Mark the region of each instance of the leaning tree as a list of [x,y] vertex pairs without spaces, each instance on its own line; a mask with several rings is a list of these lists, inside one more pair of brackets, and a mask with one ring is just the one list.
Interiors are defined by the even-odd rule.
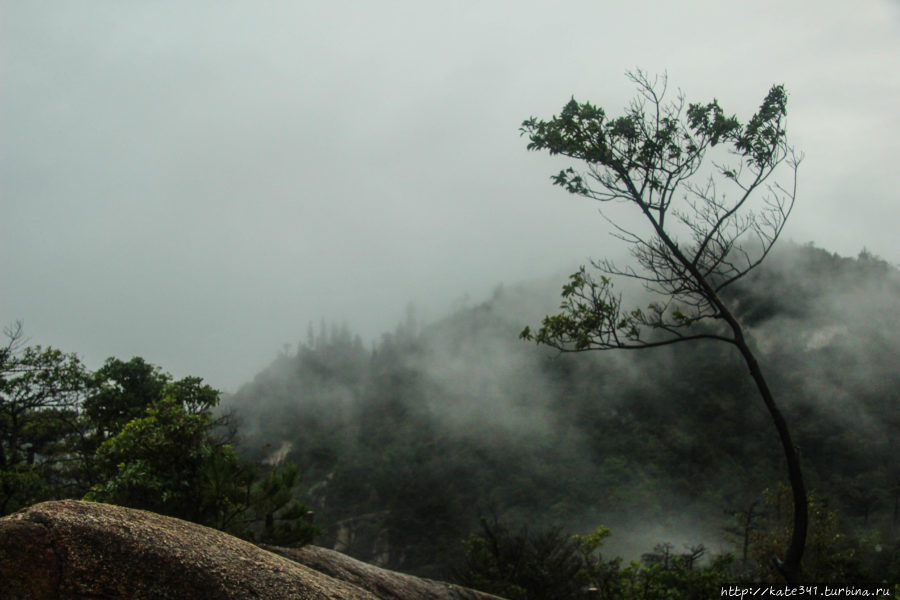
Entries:
[[[781,233],[795,201],[798,167],[802,157],[787,142],[785,124],[787,94],[783,86],[773,85],[756,114],[745,123],[725,113],[716,100],[706,104],[687,104],[681,92],[667,100],[667,77],[653,78],[639,71],[627,74],[639,92],[619,118],[608,118],[602,108],[571,99],[558,115],[547,121],[531,118],[523,122],[521,132],[529,138],[528,150],[544,150],[580,161],[582,169],[568,167],[552,177],[553,183],[572,193],[605,203],[622,202],[641,215],[642,226],[631,226],[604,213],[614,236],[627,244],[636,265],[620,267],[609,260],[592,261],[593,269],[580,268],[563,288],[560,314],[546,316],[536,332],[526,327],[521,336],[566,352],[594,350],[649,348],[698,340],[716,340],[734,346],[743,358],[775,426],[786,458],[793,499],[794,516],[792,538],[783,560],[774,560],[788,582],[798,581],[807,530],[807,500],[797,448],[747,338],[745,327],[722,293],[763,262]],[[622,296],[613,291],[612,275],[639,281],[655,299],[646,307],[623,308]]]

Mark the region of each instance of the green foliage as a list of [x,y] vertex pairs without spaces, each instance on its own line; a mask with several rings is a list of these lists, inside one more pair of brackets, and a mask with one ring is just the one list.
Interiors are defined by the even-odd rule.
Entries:
[[23,347],[21,323],[6,330],[8,344],[0,349],[0,516],[43,499],[63,496],[70,490],[72,463],[67,454],[67,446],[76,443],[78,432],[76,425],[79,404],[87,385],[86,371],[76,356],[40,346]]
[[458,574],[459,581],[464,585],[499,595],[512,600],[562,600],[582,597],[583,574],[582,549],[558,528],[532,533],[525,527],[514,533],[496,520],[481,519],[482,535],[470,535],[465,544],[465,564]]
[[729,554],[714,557],[709,564],[699,566],[690,564],[683,556],[675,558],[669,567],[657,562],[641,565],[634,561],[618,573],[617,589],[610,595],[600,598],[620,598],[630,600],[666,600],[673,599],[697,600],[720,597],[722,587],[726,587],[732,580],[729,570],[734,558]]
[[110,358],[93,374],[90,393],[83,403],[83,410],[93,429],[93,433],[99,443],[121,430],[129,422],[142,416],[150,405],[167,397],[185,408],[188,413],[197,414],[212,410],[219,404],[219,392],[203,382],[199,377],[188,377],[175,381],[157,366],[146,363],[141,357],[135,357],[128,361]]
[[293,498],[298,469],[293,464],[272,468],[267,476],[258,477],[253,466],[240,460],[231,447],[214,434],[215,421],[209,411],[192,412],[173,397],[165,396],[148,406],[144,416],[128,422],[117,435],[103,442],[97,452],[96,467],[103,483],[94,486],[84,499],[144,509],[225,530],[235,534],[279,545],[299,545],[310,542],[319,531],[312,523],[310,510]]
[[[629,245],[637,267],[620,268],[605,260],[592,263],[602,275],[596,280],[582,266],[564,287],[560,313],[546,317],[535,334],[527,327],[521,336],[563,350],[639,348],[695,339],[736,340],[708,329],[686,334],[693,325],[726,321],[736,327],[718,294],[759,265],[780,234],[794,203],[797,168],[801,159],[787,143],[785,125],[787,95],[783,86],[773,85],[759,109],[744,126],[735,116],[727,117],[717,101],[701,104],[687,104],[682,96],[666,101],[667,81],[651,80],[641,71],[628,74],[639,92],[620,118],[609,119],[603,109],[571,99],[558,115],[548,120],[528,119],[522,123],[521,134],[529,136],[528,150],[543,150],[582,161],[584,170],[568,167],[550,179],[571,193],[604,202],[620,200],[630,204],[647,220],[649,234],[627,229],[611,221],[615,236]],[[639,280],[657,298],[645,308],[624,309],[606,274]],[[794,170],[794,186],[782,187],[772,176],[784,161]],[[709,171],[721,177],[718,183]]]
[[248,512],[256,516],[255,521],[263,521],[263,528],[256,537],[261,542],[282,546],[297,546],[311,542],[321,531],[312,521],[312,513],[309,508],[295,499],[294,489],[298,482],[298,467],[294,464],[288,463],[283,465],[272,466],[268,474],[258,479],[251,488]]
[[239,463],[228,445],[216,446],[207,431],[212,427],[212,417],[207,413],[189,414],[182,405],[168,397],[147,406],[145,415],[128,422],[117,435],[105,441],[98,450],[96,463],[102,483],[93,488],[85,499],[140,508],[205,524],[215,524],[220,514],[228,512],[223,503],[233,502],[231,498],[210,496],[205,474],[208,462],[213,461],[217,470],[235,471]]
[[185,411],[190,414],[199,414],[213,410],[219,403],[219,392],[203,382],[202,378],[190,376],[167,384],[162,391],[162,395],[169,397],[184,407]]
[[[666,82],[659,87],[642,72],[628,75],[638,86],[639,95],[620,118],[608,119],[603,109],[571,99],[558,115],[546,121],[531,117],[523,122],[520,131],[529,138],[528,150],[547,150],[552,155],[561,155],[582,161],[590,167],[587,174],[569,168],[552,177],[553,183],[572,193],[606,199],[621,189],[646,199],[647,208],[664,209],[672,199],[673,185],[686,180],[697,172],[709,149],[721,143],[729,144],[736,157],[747,167],[760,169],[774,165],[783,157],[787,93],[782,85],[773,85],[756,114],[743,126],[734,115],[727,118],[716,100],[706,104],[689,104],[686,109],[682,97],[669,104],[664,101]],[[718,167],[718,171],[730,179],[737,179],[742,170],[740,164]],[[606,188],[606,192],[590,188],[588,179],[594,179]]]
[[150,407],[161,402],[175,403],[188,415],[205,415],[207,429],[212,429],[214,425],[225,424],[228,419],[212,421],[211,412],[219,403],[219,392],[203,382],[200,377],[187,377],[176,381],[158,367],[147,363],[141,357],[135,357],[128,361],[110,358],[91,377],[89,392],[82,405],[81,429],[83,434],[79,450],[87,467],[83,477],[87,487],[91,487],[103,479],[94,462],[95,454],[99,453],[102,444],[118,434],[130,423],[145,416]]
[[200,523],[271,543],[297,545],[309,542],[319,532],[311,519],[311,512],[295,498],[298,468],[289,464],[268,468],[266,475],[259,476],[260,467],[239,457],[222,431],[229,419],[214,416],[212,410],[218,405],[220,393],[193,376],[174,381],[170,375],[137,357],[126,362],[111,357],[95,374],[88,373],[75,355],[66,355],[55,349],[23,346],[21,323],[7,330],[8,344],[0,350],[0,516],[39,501],[73,496],[139,508]]
[[142,416],[149,405],[161,399],[165,388],[171,378],[168,374],[163,373],[159,367],[146,363],[141,357],[135,357],[126,362],[115,358],[109,358],[94,375],[92,385],[92,393],[83,403],[84,413],[94,428],[100,442],[119,431],[129,422]]
[[621,558],[605,560],[599,551],[605,539],[611,535],[609,528],[601,527],[586,536],[566,536],[557,528],[531,534],[525,527],[514,533],[496,521],[482,520],[482,534],[472,534],[465,543],[465,563],[456,576],[458,581],[465,585],[515,600],[574,600],[588,597],[606,600],[641,600],[702,599],[718,597],[721,587],[730,580],[729,569],[733,561],[731,555],[718,556],[704,566],[698,563],[704,552],[702,546],[693,548],[687,554],[673,555],[669,544],[658,545],[656,554],[646,554],[643,563],[632,562],[623,567]]
[[[839,521],[837,512],[811,493],[808,497],[809,514],[810,518],[807,546],[803,562],[804,575],[807,580],[834,583],[849,583],[871,581],[872,574],[867,574],[859,558],[860,542],[844,532]],[[767,489],[763,494],[766,511],[758,527],[752,533],[750,540],[750,552],[760,570],[756,575],[764,580],[777,581],[777,573],[773,565],[773,557],[781,556],[790,539],[790,526],[792,518],[792,506],[790,490],[782,485],[773,490]]]
[[32,464],[15,464],[0,470],[0,491],[2,495],[0,499],[0,515],[15,511],[53,496],[53,492],[45,469]]
[[[569,348],[579,351],[597,348],[623,347],[633,344],[645,343],[641,336],[641,325],[649,324],[655,327],[662,327],[663,311],[653,306],[649,307],[653,322],[640,308],[624,314],[621,308],[621,297],[613,294],[613,284],[609,278],[602,276],[596,281],[583,266],[569,278],[569,282],[563,287],[560,314],[545,316],[539,330],[533,334],[528,326],[520,333],[520,338],[540,343]],[[683,323],[687,318],[678,310],[674,317]]]

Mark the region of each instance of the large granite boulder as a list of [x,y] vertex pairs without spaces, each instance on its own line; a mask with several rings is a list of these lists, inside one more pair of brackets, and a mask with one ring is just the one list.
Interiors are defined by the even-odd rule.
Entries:
[[371,592],[382,600],[502,600],[496,596],[444,582],[420,578],[380,568],[347,556],[336,551],[314,546],[307,546],[297,549],[272,546],[263,547],[334,578],[354,585]]
[[[143,511],[102,504],[74,501],[56,501],[42,503],[0,519],[0,596],[3,600],[170,599],[214,600],[306,600],[377,600],[381,596],[218,531],[187,522]],[[409,599],[429,596],[412,595]]]

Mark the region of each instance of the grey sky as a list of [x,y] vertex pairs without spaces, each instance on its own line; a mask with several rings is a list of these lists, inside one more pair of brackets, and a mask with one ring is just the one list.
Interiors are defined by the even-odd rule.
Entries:
[[772,83],[785,83],[790,93],[789,132],[807,156],[801,168],[799,202],[786,236],[853,256],[864,247],[894,263],[900,262],[896,230],[900,221],[898,151],[900,91],[900,8],[892,1],[618,2],[564,0],[553,2],[349,2],[16,2],[0,0],[0,321],[23,319],[32,342],[75,351],[93,368],[108,356],[142,356],[179,376],[194,373],[227,390],[249,379],[286,344],[303,339],[309,322],[342,321],[369,340],[394,327],[412,302],[426,320],[438,317],[467,295],[477,302],[498,284],[549,275],[616,247],[594,205],[551,187],[548,177],[558,163],[527,151],[517,129],[523,118],[555,114],[572,95],[617,112],[633,94],[623,72],[636,67],[667,74],[691,101],[718,98],[726,110],[745,117],[754,111]]

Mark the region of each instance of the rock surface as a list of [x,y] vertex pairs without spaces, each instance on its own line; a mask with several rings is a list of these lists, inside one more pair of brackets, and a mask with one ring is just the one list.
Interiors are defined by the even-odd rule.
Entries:
[[[0,598],[7,600],[166,599],[221,600],[284,600],[467,599],[486,599],[490,596],[371,567],[324,549],[311,548],[295,552],[310,564],[330,565],[333,574],[346,573],[346,582],[213,529],[148,512],[109,505],[75,501],[55,501],[42,503],[0,519]],[[442,585],[450,595],[435,595]]]
[[375,596],[223,533],[191,523],[147,512],[108,505],[73,501],[59,501],[40,504],[0,520],[0,598],[11,600],[80,600],[88,598],[233,600],[254,599],[332,599],[373,600]]
[[314,546],[307,546],[297,549],[272,546],[263,546],[267,549],[336,579],[349,583],[372,593],[381,600],[501,600],[497,596],[442,582],[420,578],[377,567],[349,557],[336,551]]

